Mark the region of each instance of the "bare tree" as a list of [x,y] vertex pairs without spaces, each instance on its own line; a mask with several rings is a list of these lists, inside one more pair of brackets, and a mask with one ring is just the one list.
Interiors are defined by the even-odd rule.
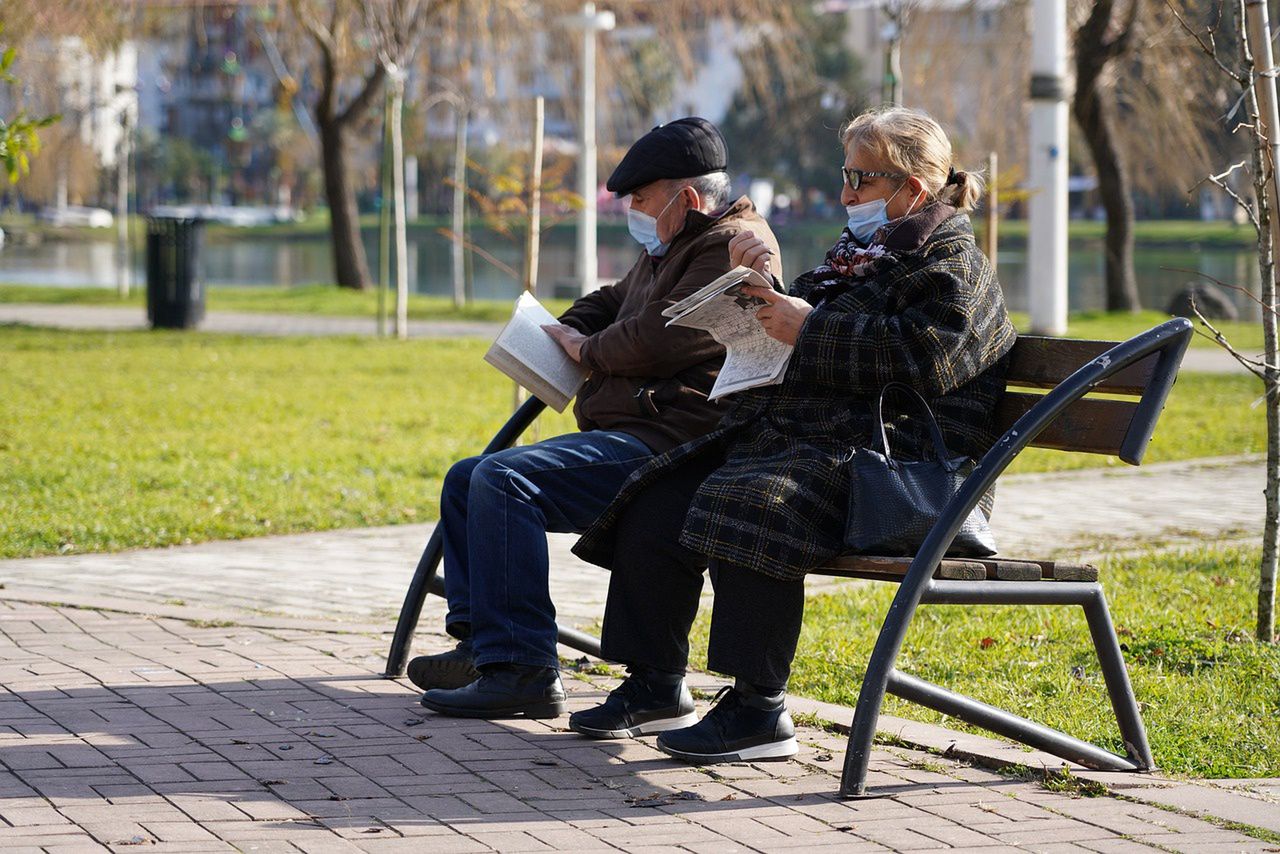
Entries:
[[1116,119],[1114,88],[1107,80],[1107,69],[1133,49],[1142,0],[1129,0],[1128,10],[1119,21],[1116,0],[1094,0],[1091,11],[1074,35],[1076,86],[1072,101],[1072,112],[1089,148],[1097,175],[1099,192],[1106,215],[1105,254],[1105,290],[1107,311],[1137,311],[1141,308],[1133,266],[1133,232],[1134,210],[1130,178],[1115,127]]
[[[1277,340],[1277,292],[1275,259],[1277,220],[1276,150],[1280,141],[1272,137],[1280,131],[1270,47],[1271,33],[1266,18],[1266,7],[1254,8],[1252,25],[1245,9],[1257,0],[1236,0],[1220,5],[1214,19],[1203,27],[1194,26],[1170,4],[1171,9],[1213,66],[1233,84],[1235,103],[1228,111],[1228,122],[1238,115],[1233,132],[1244,135],[1249,145],[1249,158],[1205,179],[1231,196],[1247,215],[1256,232],[1261,289],[1260,296],[1265,352],[1260,359],[1241,354],[1202,314],[1199,319],[1216,341],[1263,382],[1267,430],[1265,505],[1258,598],[1257,638],[1264,642],[1275,642],[1275,588],[1280,547],[1280,347]],[[1229,180],[1235,171],[1244,169],[1251,181],[1252,200],[1235,191]],[[1230,47],[1222,47],[1223,36]]]
[[375,45],[379,64],[389,84],[387,107],[392,203],[394,222],[396,268],[396,311],[394,327],[396,338],[408,338],[408,287],[407,230],[405,204],[404,151],[403,117],[406,72],[415,55],[425,23],[431,16],[458,0],[360,0],[366,24]]
[[[371,283],[367,260],[360,238],[358,211],[349,173],[349,145],[353,129],[363,119],[376,98],[385,79],[386,67],[376,61],[370,66],[356,42],[363,23],[360,7],[352,0],[289,0],[294,21],[304,29],[314,44],[318,62],[318,93],[312,108],[320,140],[323,180],[330,213],[330,229],[335,275],[339,286],[367,290]],[[353,77],[350,96],[344,100],[342,94]]]

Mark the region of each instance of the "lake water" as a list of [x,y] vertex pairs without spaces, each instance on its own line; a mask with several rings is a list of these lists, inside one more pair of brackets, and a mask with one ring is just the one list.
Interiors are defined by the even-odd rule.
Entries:
[[[329,282],[333,280],[328,240],[320,237],[210,239],[205,245],[200,268],[207,285],[291,285]],[[37,246],[8,245],[0,250],[0,282],[31,285],[115,287],[114,242],[106,241],[47,241]],[[1257,291],[1258,273],[1253,253],[1245,249],[1202,249],[1188,248],[1139,248],[1136,255],[1138,285],[1144,306],[1162,309],[1173,294],[1198,277],[1191,270]],[[447,239],[431,230],[416,228],[411,235],[409,254],[411,288],[422,294],[451,294],[451,252]],[[1100,247],[1074,248],[1069,253],[1069,305],[1073,311],[1099,309],[1103,304],[1103,259]],[[545,233],[540,253],[539,292],[565,291],[571,279],[574,254],[574,229],[557,228]],[[998,272],[1011,310],[1027,311],[1027,260],[1025,247],[1011,243],[999,251]],[[605,280],[618,278],[633,265],[638,250],[624,229],[606,226],[600,231],[599,276]],[[472,295],[481,299],[511,299],[518,293],[519,283],[509,274],[478,255],[470,255]],[[829,240],[808,232],[779,230],[786,272],[790,276],[821,261]],[[477,230],[470,238],[503,263],[517,270],[522,266],[519,239]],[[1258,317],[1257,306],[1241,294],[1232,294],[1244,320]],[[367,231],[364,235],[371,263],[377,260],[376,234]],[[135,281],[142,282],[143,271],[138,257]]]

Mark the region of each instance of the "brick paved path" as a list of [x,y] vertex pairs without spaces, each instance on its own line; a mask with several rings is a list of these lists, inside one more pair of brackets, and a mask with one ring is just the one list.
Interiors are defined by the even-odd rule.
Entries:
[[[212,311],[208,313],[201,327],[202,331],[258,335],[367,335],[375,332],[375,319],[356,317],[333,317],[305,314],[233,312]],[[2,304],[0,308],[0,323],[13,323],[69,329],[103,329],[124,330],[148,328],[145,310],[137,307],[89,306],[36,304]],[[458,321],[409,321],[410,337],[470,336],[493,338],[502,324]],[[1183,370],[1214,373],[1238,373],[1244,370],[1227,354],[1218,348],[1188,350],[1183,362]]]
[[[1173,812],[1112,797],[1080,799],[902,747],[881,749],[873,757],[870,781],[885,798],[848,803],[834,799],[843,739],[802,727],[802,752],[796,761],[692,768],[656,752],[650,739],[594,743],[564,731],[561,722],[450,721],[421,712],[407,687],[375,677],[385,639],[333,632],[225,627],[9,601],[0,604],[0,849],[7,851],[271,851],[275,852],[414,851],[771,851],[821,845],[838,851],[1025,850],[1044,852],[1274,851],[1277,846]],[[612,680],[593,677],[599,683],[570,679],[573,708],[596,703]]]
[[[0,561],[0,582],[15,588],[35,588],[58,594],[88,594],[155,604],[179,601],[187,606],[372,622],[391,626],[431,525],[402,526],[271,537],[160,550]],[[1001,480],[994,524],[1001,547],[1011,555],[1079,554],[1138,545],[1207,540],[1259,533],[1262,514],[1262,462],[1254,457],[1010,477]],[[578,561],[569,552],[574,536],[551,535],[552,591],[562,622],[587,625],[600,618],[607,589],[607,573]],[[423,618],[424,625],[438,625],[443,615],[442,602],[431,596]],[[832,580],[811,578],[811,590],[826,589]],[[1104,542],[1095,533],[1100,527],[1109,532]],[[1212,505],[1197,499],[1212,494]]]

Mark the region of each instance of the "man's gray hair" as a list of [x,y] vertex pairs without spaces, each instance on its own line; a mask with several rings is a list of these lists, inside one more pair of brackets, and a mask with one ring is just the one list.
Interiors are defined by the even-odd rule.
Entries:
[[698,192],[707,211],[714,210],[722,206],[728,201],[731,188],[731,181],[727,173],[723,171],[719,171],[688,179],[679,179],[679,184],[689,186]]

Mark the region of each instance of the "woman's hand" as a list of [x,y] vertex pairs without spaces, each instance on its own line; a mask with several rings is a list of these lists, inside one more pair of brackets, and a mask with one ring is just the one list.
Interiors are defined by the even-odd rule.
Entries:
[[745,266],[753,269],[766,277],[771,276],[770,261],[773,252],[766,243],[748,230],[735,235],[728,243],[731,266]]
[[742,291],[745,295],[765,300],[769,304],[757,310],[756,315],[767,335],[788,345],[795,345],[800,330],[808,314],[813,310],[813,306],[802,299],[782,294],[771,289],[750,285],[742,287]]
[[552,338],[556,340],[569,357],[575,362],[581,362],[581,348],[587,337],[575,329],[564,324],[549,324],[541,326]]

